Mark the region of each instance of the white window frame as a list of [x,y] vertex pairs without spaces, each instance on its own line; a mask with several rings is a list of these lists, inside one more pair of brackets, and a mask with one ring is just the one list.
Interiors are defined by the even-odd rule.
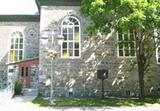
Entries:
[[[78,27],[79,29],[79,41],[74,41],[74,39],[73,40],[68,40],[64,40],[64,42],[67,42],[67,51],[69,54],[69,43],[72,42],[73,42],[73,56],[69,56],[68,54],[68,57],[64,57],[63,54],[63,43],[61,46],[61,58],[64,59],[77,59],[81,58],[81,26],[80,22],[78,18],[74,16],[68,16],[64,18],[61,23],[61,35],[63,35],[63,29],[64,27],[69,27],[69,25],[63,25],[64,21],[69,18],[71,18],[75,19],[78,23],[78,25],[73,24],[72,28],[73,26],[73,39],[75,34],[75,32],[74,27]],[[79,44],[79,50],[78,48],[79,52],[79,56],[75,56],[75,53],[74,53],[76,49],[75,48],[74,42],[75,43],[78,42]],[[68,39],[68,28],[67,29],[67,39]]]
[[[13,31],[10,35],[11,35],[10,42],[9,53],[8,58],[8,62],[11,63],[12,63],[23,60],[24,59],[24,35],[22,31],[16,30],[17,31]],[[10,51],[12,50],[14,52],[17,51],[18,51],[17,58],[18,58],[15,62],[15,58],[13,58],[13,61],[10,61]],[[16,37],[12,34],[16,33],[17,33],[17,32],[22,34],[22,37]],[[19,44],[20,46],[20,38],[23,38],[22,47],[23,47],[21,50],[20,48]],[[16,49],[15,47],[15,42],[16,44],[15,40],[16,42],[16,38],[18,38],[18,48]],[[14,40],[13,43],[14,41],[13,49],[11,49],[11,46],[12,45],[11,40],[13,39]],[[21,60],[19,59],[20,55],[20,53],[18,52],[22,51],[22,59]],[[13,53],[14,55],[15,57],[15,54]]]
[[158,48],[160,51],[159,47],[160,49],[160,47],[159,45],[156,49],[156,58],[157,64],[160,64],[160,62],[157,60],[160,59],[160,54],[158,52]]
[[[119,51],[119,35],[118,30],[116,34],[117,34],[117,57],[120,58],[135,58],[136,56],[136,48],[135,51],[135,56],[125,56],[125,47],[123,45],[123,56],[120,56]],[[127,32],[128,35],[128,38],[130,38],[130,32],[128,30],[128,34]],[[122,38],[124,41],[124,34],[122,34]],[[129,47],[129,51],[131,51],[131,47]],[[134,44],[134,48],[135,46],[135,41],[133,42]],[[134,36],[134,35],[133,34],[133,36]]]

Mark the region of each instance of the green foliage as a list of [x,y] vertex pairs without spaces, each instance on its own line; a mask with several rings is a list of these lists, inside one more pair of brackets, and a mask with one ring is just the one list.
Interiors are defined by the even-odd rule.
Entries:
[[82,0],[81,13],[84,16],[89,16],[92,21],[93,21],[89,29],[90,29],[89,33],[91,34],[95,34],[96,30],[98,30],[105,34],[108,33],[113,29],[121,28],[125,30],[132,29],[144,29],[145,31],[152,30],[156,27],[160,27],[160,17],[159,13],[160,9],[160,5],[159,0]]
[[22,81],[17,80],[15,83],[14,90],[14,95],[20,95],[22,92],[22,86],[23,86],[21,82]]
[[[160,43],[160,33],[157,32],[159,31],[154,29],[160,29],[160,0],[82,0],[81,13],[83,16],[90,17],[90,18],[92,22],[89,27],[89,34],[92,35],[97,33],[97,31],[103,33],[101,34],[106,35],[113,30],[117,31],[121,29],[123,33],[129,30],[132,30],[134,34],[135,38],[136,50],[136,54],[139,79],[140,93],[139,97],[143,99],[145,95],[144,84],[144,74],[148,72],[149,68],[150,65],[152,61],[152,57],[154,56],[154,52],[157,47]],[[156,30],[157,34],[154,34]]]
[[51,106],[50,101],[46,99],[41,98],[37,98],[33,100],[32,103],[42,107],[46,107]]
[[148,99],[144,100],[134,99],[57,99],[55,102],[55,106],[91,106],[89,107],[98,106],[137,106],[149,104],[156,104],[154,103],[160,104],[160,100],[158,99]]

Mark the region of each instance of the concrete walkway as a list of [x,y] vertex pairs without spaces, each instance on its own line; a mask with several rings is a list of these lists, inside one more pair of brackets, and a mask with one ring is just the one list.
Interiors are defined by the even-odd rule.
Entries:
[[[51,108],[39,107],[31,103],[31,101],[37,96],[22,96],[20,97],[16,97],[12,99],[7,101],[3,101],[3,103],[4,104],[0,104],[0,111],[160,111],[160,105],[157,104],[144,106],[128,107],[89,107],[91,108],[83,107],[53,107]],[[0,98],[1,101],[3,99],[1,98]],[[2,101],[0,102],[2,103]]]

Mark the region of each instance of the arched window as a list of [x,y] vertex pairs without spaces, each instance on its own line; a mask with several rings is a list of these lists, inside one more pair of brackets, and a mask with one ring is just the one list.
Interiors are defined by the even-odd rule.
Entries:
[[10,63],[13,62],[19,61],[23,59],[23,36],[22,32],[18,31],[16,31],[12,33],[11,36],[11,45],[9,55],[9,61]]
[[81,55],[81,33],[80,35],[81,30],[80,23],[78,19],[76,17],[72,16],[68,16],[62,21],[61,25],[62,29],[61,27],[61,33],[64,37],[64,41],[61,48],[61,57],[64,58],[79,58]]

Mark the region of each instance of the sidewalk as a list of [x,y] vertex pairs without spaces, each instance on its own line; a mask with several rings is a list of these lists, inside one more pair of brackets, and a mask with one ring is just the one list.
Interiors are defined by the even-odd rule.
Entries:
[[[21,97],[16,97],[10,100],[6,101],[5,100],[3,104],[0,104],[0,111],[160,111],[160,105],[157,104],[144,106],[128,107],[54,107],[50,108],[46,107],[39,107],[31,103],[31,101],[37,96],[19,96]],[[1,98],[0,98],[1,101],[3,99]]]

